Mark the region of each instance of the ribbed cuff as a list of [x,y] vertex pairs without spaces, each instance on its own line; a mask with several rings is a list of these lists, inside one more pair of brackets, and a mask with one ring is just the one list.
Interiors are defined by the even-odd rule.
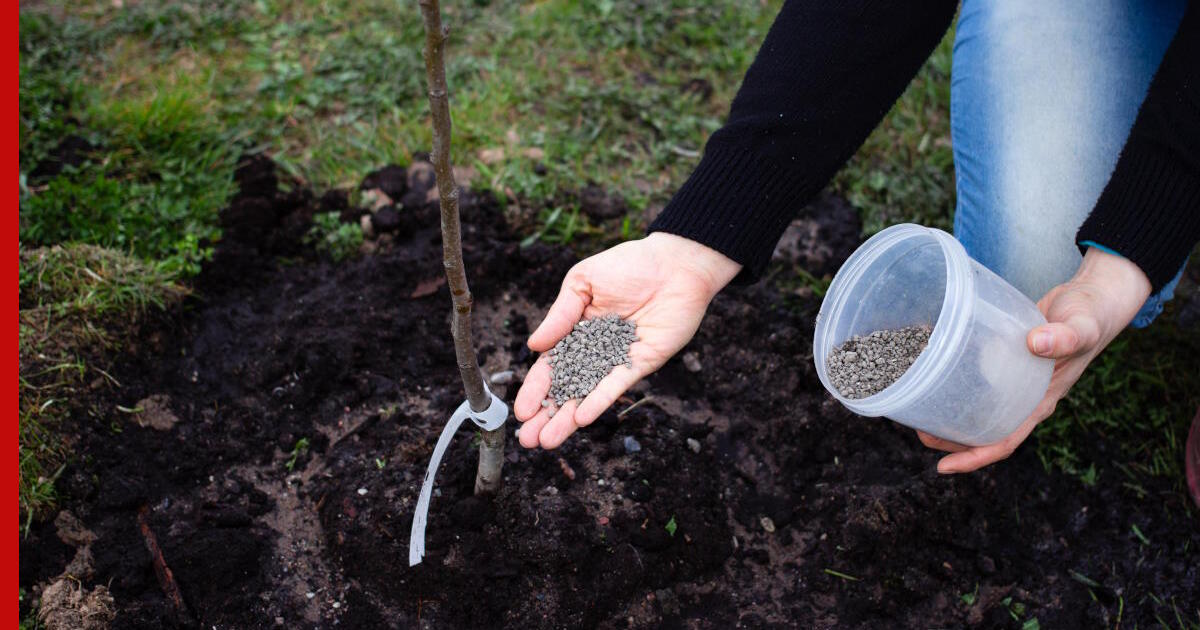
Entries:
[[749,151],[710,143],[699,165],[649,228],[648,232],[660,231],[678,235],[698,242],[720,252],[743,266],[742,272],[733,280],[743,285],[757,280],[765,270],[777,243],[789,223],[821,187],[779,168],[776,164]]
[[1092,212],[1079,229],[1076,238],[1082,252],[1086,249],[1083,242],[1091,241],[1116,251],[1139,266],[1152,283],[1152,293],[1156,293],[1176,275],[1200,237],[1200,178],[1183,163],[1163,158],[1154,152],[1127,146],[1113,175]]

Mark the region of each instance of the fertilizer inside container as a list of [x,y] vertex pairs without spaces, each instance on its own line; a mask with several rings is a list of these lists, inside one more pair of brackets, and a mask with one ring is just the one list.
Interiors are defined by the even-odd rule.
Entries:
[[826,369],[831,382],[842,396],[852,399],[865,398],[882,391],[894,383],[908,370],[928,344],[932,327],[925,325],[879,330],[864,336],[854,336],[834,348],[826,359]]

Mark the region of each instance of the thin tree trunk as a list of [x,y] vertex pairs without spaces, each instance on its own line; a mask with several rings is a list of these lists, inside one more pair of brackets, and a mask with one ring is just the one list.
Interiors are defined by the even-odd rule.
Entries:
[[[469,290],[462,253],[459,207],[459,189],[455,181],[450,159],[451,122],[445,73],[444,49],[450,28],[442,26],[439,0],[419,0],[426,35],[425,60],[433,130],[433,147],[432,158],[439,192],[444,265],[453,303],[451,328],[457,362],[471,409],[482,412],[490,404],[472,340],[470,318],[473,300]],[[480,445],[479,464],[475,488],[475,494],[492,494],[500,488],[505,434],[502,427],[494,431],[484,431]]]

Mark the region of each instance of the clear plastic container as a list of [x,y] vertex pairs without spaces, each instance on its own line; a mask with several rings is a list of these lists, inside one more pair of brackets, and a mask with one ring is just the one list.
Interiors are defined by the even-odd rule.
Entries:
[[[856,250],[837,273],[826,294],[817,321],[814,339],[814,359],[821,382],[844,406],[863,416],[885,416],[902,424],[965,445],[996,443],[1014,431],[1030,414],[1048,389],[1054,361],[1031,354],[1025,342],[1029,329],[1046,322],[1035,304],[1011,285],[969,257],[960,243],[944,231],[902,223],[879,232]],[[928,346],[906,372],[892,385],[868,398],[848,399],[835,390],[825,368],[825,359],[832,349],[852,336],[916,325],[933,327]]]

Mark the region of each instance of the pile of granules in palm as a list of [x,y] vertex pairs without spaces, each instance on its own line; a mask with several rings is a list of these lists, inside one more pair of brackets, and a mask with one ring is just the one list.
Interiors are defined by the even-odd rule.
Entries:
[[827,374],[835,388],[844,396],[851,399],[861,399],[875,394],[889,387],[903,375],[927,346],[931,331],[930,326],[911,326],[899,329],[875,331],[865,336],[855,336],[835,347],[826,359]]
[[637,340],[635,323],[622,319],[614,312],[600,317],[581,321],[550,352],[551,380],[549,397],[557,407],[571,399],[582,399],[595,388],[600,381],[619,365],[633,366],[628,352],[630,345]]

